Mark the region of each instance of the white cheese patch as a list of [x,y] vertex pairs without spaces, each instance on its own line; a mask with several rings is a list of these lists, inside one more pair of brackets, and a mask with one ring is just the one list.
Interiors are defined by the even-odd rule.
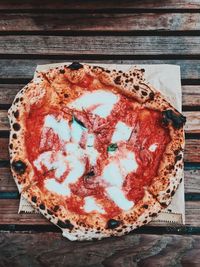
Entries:
[[41,171],[42,169],[42,165],[43,165],[49,170],[50,170],[52,166],[51,159],[52,152],[50,151],[46,151],[48,152],[45,152],[39,155],[39,156],[33,163],[35,167],[36,167],[38,171]]
[[134,152],[126,150],[116,152],[116,155],[112,156],[111,154],[110,158],[110,162],[105,166],[102,174],[102,178],[105,183],[106,181],[106,191],[109,197],[114,201],[117,206],[124,210],[128,210],[129,209],[134,205],[134,201],[129,201],[125,196],[124,191],[123,193],[122,187],[124,180],[128,174],[132,172],[137,170],[138,165],[136,161]]
[[158,146],[159,145],[155,143],[153,144],[149,147],[149,151],[154,152],[155,152]]
[[71,183],[73,183],[77,182],[80,177],[84,174],[85,168],[85,163],[82,161],[77,159],[76,156],[71,155],[67,157],[66,160],[68,162],[70,171],[65,179],[64,183],[67,185]]
[[102,214],[106,213],[105,212],[103,208],[102,208],[100,204],[97,204],[94,197],[90,196],[84,198],[85,202],[83,209],[84,207],[85,212],[90,213],[88,212],[96,211]]
[[58,121],[57,121],[53,115],[47,115],[45,118],[44,127],[47,127],[53,129],[53,130],[57,135],[58,133],[59,138],[64,141],[69,141],[70,139],[70,130],[69,126],[68,121],[62,118]]
[[71,137],[73,142],[75,142],[79,143],[81,139],[83,132],[87,130],[78,123],[77,124],[76,120],[73,120],[73,123],[71,125]]
[[124,210],[128,210],[133,207],[134,203],[133,201],[129,201],[124,195],[123,191],[119,188],[115,186],[110,187],[106,188],[106,190],[109,196],[115,203],[118,207]]
[[129,138],[131,134],[132,130],[133,129],[124,123],[120,121],[116,124],[115,130],[113,134],[111,142],[114,143],[116,143],[122,141],[127,141]]
[[39,155],[39,156],[33,163],[36,168],[40,171],[42,170],[42,166],[44,166],[48,169],[46,170],[55,170],[55,174],[56,178],[60,178],[64,173],[66,171],[67,167],[65,160],[65,157],[63,156],[61,151],[57,152],[55,156],[55,160],[52,160],[52,153],[51,151],[47,151]]
[[93,166],[96,164],[97,159],[99,155],[99,152],[94,148],[94,144],[95,136],[94,134],[88,133],[87,138],[86,144],[86,148],[85,152],[87,156],[89,159],[90,164]]
[[123,177],[118,166],[117,162],[111,162],[104,168],[102,177],[105,182],[109,185],[114,185],[120,187],[122,186],[123,182]]
[[65,184],[57,182],[54,178],[50,178],[52,179],[46,179],[44,182],[44,186],[45,184],[46,189],[54,193],[64,196],[68,196],[70,195],[70,191],[68,187]]
[[120,159],[119,160],[120,168],[123,174],[123,176],[125,176],[129,173],[137,170],[138,166],[138,165],[136,161],[134,152],[128,151],[126,151],[125,157]]
[[99,116],[103,118],[106,118],[111,112],[113,108],[114,104],[116,104],[118,100],[118,96],[115,94],[111,92],[104,90],[97,90],[92,92],[88,92],[84,94],[74,101],[68,105],[70,108],[74,108],[78,110],[88,109],[94,114]]

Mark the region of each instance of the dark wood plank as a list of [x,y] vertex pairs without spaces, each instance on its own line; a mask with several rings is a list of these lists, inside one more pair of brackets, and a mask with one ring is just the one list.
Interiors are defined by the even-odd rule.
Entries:
[[[200,170],[186,170],[184,171],[185,181],[185,193],[200,193],[200,178],[199,180],[200,174]],[[13,192],[17,191],[17,188],[9,168],[3,167],[5,168],[0,168],[0,192]]]
[[199,45],[200,47],[200,36],[127,36],[55,36],[41,36],[23,35],[25,36],[17,35],[7,35],[5,36],[0,36],[0,54],[25,55],[72,55],[83,55],[81,54],[90,55],[135,55],[186,55],[200,55]]
[[32,266],[36,267],[41,266],[58,266],[58,261],[60,267],[64,266],[71,267],[109,267],[116,266],[120,267],[143,266],[186,266],[191,266],[196,267],[200,265],[200,236],[193,235],[189,236],[170,235],[130,234],[122,237],[105,239],[99,241],[71,242],[61,237],[59,233],[2,233],[0,241],[0,260],[3,266],[22,266],[20,267]]
[[[183,98],[183,103],[182,101],[183,106],[191,107],[200,106],[200,86],[182,86]],[[10,105],[12,102],[15,96],[20,89],[23,88],[24,84],[0,84],[0,105],[6,105],[4,104]]]
[[184,174],[185,184],[184,182],[185,188],[185,193],[200,193],[200,170],[196,170],[198,169],[194,170],[186,170],[185,169]]
[[186,117],[187,121],[185,127],[185,132],[188,133],[200,133],[200,111],[192,112],[192,111],[190,112],[183,112],[183,113]]
[[[182,113],[186,116],[187,120],[185,127],[186,134],[187,133],[200,133],[200,112],[198,111],[190,111],[192,112],[187,111]],[[5,131],[9,130],[9,124],[7,116],[7,111],[5,110],[0,110],[0,131]]]
[[[200,140],[196,139],[186,139],[185,154],[184,156],[185,162],[200,162]],[[7,160],[9,159],[8,150],[8,138],[0,138],[0,146],[1,150],[0,151],[0,160]],[[1,110],[0,113],[1,115]]]
[[200,106],[200,86],[182,86],[182,94],[183,92],[182,99],[182,105],[185,106],[192,107],[196,106]]
[[87,59],[87,56],[83,55],[86,59],[81,59],[77,57],[71,56],[66,58],[65,56],[59,59],[31,59],[31,55],[28,55],[28,59],[0,59],[0,78],[4,80],[7,79],[28,79],[28,80],[32,79],[35,69],[37,65],[54,63],[61,62],[71,62],[75,60],[80,62],[93,63],[97,64],[101,63],[116,64],[129,64],[133,65],[142,64],[171,64],[180,65],[181,69],[181,78],[185,80],[192,79],[199,79],[200,67],[200,60],[160,60],[140,60],[130,59],[131,56],[125,59],[121,55],[119,59],[105,59],[105,57],[101,58],[98,60]]
[[185,156],[184,158],[185,162],[191,162],[189,161],[196,162],[200,162],[200,138],[199,140],[197,139],[187,139],[186,141],[185,152]]
[[122,13],[115,14],[104,13],[82,14],[69,14],[49,13],[45,14],[36,12],[38,13],[3,13],[0,18],[0,31],[4,32],[13,31],[11,32],[20,31],[35,31],[39,32],[48,31],[54,32],[59,31],[77,31],[81,33],[81,31],[131,31],[143,31],[141,30],[149,31],[153,30],[166,31],[183,31],[200,30],[200,17],[198,13],[136,13],[132,14]]
[[[51,225],[51,224],[45,217],[40,214],[32,213],[24,213],[18,214],[19,203],[19,199],[0,199],[0,225],[8,224],[25,225]],[[196,227],[200,227],[200,206],[198,201],[188,201],[185,203],[186,213],[186,224],[187,226]]]
[[19,10],[24,9],[36,10],[45,9],[54,11],[55,9],[62,10],[86,10],[90,9],[95,10],[107,9],[110,11],[117,9],[128,9],[126,10],[135,9],[193,9],[199,9],[200,5],[199,0],[180,0],[156,1],[142,0],[144,1],[136,0],[133,1],[129,0],[123,0],[125,1],[115,0],[104,1],[98,0],[95,1],[91,0],[87,0],[83,1],[79,0],[74,1],[72,0],[66,1],[62,0],[55,2],[56,1],[43,0],[42,2],[37,0],[35,2],[34,0],[28,1],[24,0],[16,3],[16,0],[12,0],[8,1],[4,0],[0,2],[0,10],[11,10],[15,9]]

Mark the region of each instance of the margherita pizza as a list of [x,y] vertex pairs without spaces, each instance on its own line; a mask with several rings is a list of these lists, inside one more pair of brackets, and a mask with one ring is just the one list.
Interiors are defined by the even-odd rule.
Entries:
[[89,240],[95,238],[100,239],[104,237],[122,235],[148,222],[169,204],[182,178],[184,139],[183,126],[185,122],[185,117],[172,107],[158,91],[144,81],[143,76],[144,69],[136,69],[127,73],[79,63],[75,62],[68,66],[52,68],[47,72],[39,72],[36,79],[32,81],[18,93],[9,111],[9,117],[11,126],[10,143],[9,147],[10,151],[12,172],[20,193],[48,219],[62,229],[63,235],[71,240]]

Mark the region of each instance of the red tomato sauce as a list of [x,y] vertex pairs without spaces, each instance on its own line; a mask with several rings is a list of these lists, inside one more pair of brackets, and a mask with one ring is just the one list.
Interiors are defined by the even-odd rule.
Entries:
[[[96,166],[92,167],[94,175],[87,177],[87,173],[91,172],[91,167],[87,162],[84,175],[75,183],[69,185],[72,195],[66,198],[66,205],[70,211],[80,214],[85,214],[83,207],[84,205],[84,197],[90,196],[94,196],[102,206],[105,211],[104,216],[111,218],[119,214],[121,210],[106,194],[104,184],[98,181],[103,169],[108,161],[108,155],[107,148],[111,143],[111,139],[118,121],[121,121],[133,128],[129,140],[126,141],[126,148],[134,152],[138,167],[136,171],[128,174],[124,179],[122,188],[127,199],[136,203],[144,197],[144,188],[151,184],[152,179],[157,175],[160,162],[167,145],[171,141],[168,129],[162,127],[162,114],[159,112],[139,107],[132,102],[129,102],[126,97],[120,95],[120,101],[114,107],[110,115],[106,118],[101,118],[97,116],[91,116],[85,112],[75,111],[76,116],[86,125],[89,132],[95,133],[95,140],[94,147],[99,153],[99,157]],[[42,130],[45,116],[51,114],[57,117],[58,115],[64,117],[64,113],[50,108],[46,109],[41,107],[31,111],[27,116],[26,124],[27,130],[25,137],[27,151],[29,160],[32,164],[40,154],[46,151],[56,151],[60,150],[64,153],[64,145],[56,134],[50,128],[41,144]],[[46,190],[44,187],[44,180],[55,175],[55,170],[48,170],[42,165],[42,171],[38,171],[34,166],[35,175],[35,179],[38,183],[38,187],[42,190]],[[155,152],[151,152],[148,147],[155,143],[157,147]],[[64,173],[59,182],[63,182],[68,173]],[[89,78],[85,82],[84,86],[91,82]]]

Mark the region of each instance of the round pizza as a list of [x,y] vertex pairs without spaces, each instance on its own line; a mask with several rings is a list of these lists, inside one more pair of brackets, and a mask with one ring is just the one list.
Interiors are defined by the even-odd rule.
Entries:
[[10,152],[12,173],[20,193],[37,209],[48,219],[62,229],[64,236],[71,240],[81,240],[100,239],[104,237],[123,235],[138,227],[150,222],[159,212],[169,204],[182,178],[184,139],[183,127],[185,119],[162,95],[144,80],[143,76],[145,70],[136,68],[128,73],[75,62],[67,66],[56,67],[42,72],[38,72],[36,77],[18,93],[9,111],[9,118],[11,127],[9,148]]

